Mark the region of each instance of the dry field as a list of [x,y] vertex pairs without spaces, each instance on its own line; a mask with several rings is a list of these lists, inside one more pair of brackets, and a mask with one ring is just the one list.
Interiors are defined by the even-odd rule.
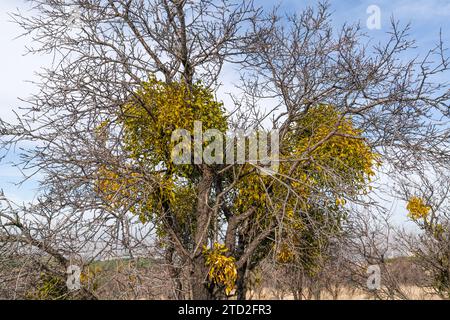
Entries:
[[[402,286],[402,289],[410,300],[440,300],[441,298],[435,294],[428,292],[422,288],[415,286]],[[292,294],[280,294],[280,292],[275,292],[274,289],[265,288],[256,292],[251,292],[248,297],[252,299],[271,300],[293,300],[294,298]],[[375,298],[362,290],[358,289],[353,289],[349,287],[343,287],[339,292],[337,300],[368,300]],[[333,300],[332,295],[327,292],[323,292],[320,297],[320,300]]]

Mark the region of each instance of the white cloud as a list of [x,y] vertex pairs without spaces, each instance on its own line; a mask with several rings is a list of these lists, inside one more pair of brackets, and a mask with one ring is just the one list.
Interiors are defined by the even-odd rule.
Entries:
[[0,118],[9,121],[16,119],[12,110],[24,105],[17,97],[26,98],[33,92],[35,87],[26,81],[36,80],[35,72],[48,63],[49,58],[44,56],[29,55],[25,56],[25,47],[30,40],[26,38],[15,39],[23,32],[20,28],[10,20],[12,20],[8,13],[16,11],[17,6],[21,9],[27,9],[23,2],[14,0],[2,0],[0,7],[0,30],[3,30],[0,34],[0,41],[2,49],[0,53]]

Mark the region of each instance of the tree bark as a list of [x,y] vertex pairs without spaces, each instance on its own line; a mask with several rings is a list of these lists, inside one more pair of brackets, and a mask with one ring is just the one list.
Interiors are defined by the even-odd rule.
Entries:
[[212,211],[208,203],[210,193],[213,180],[213,175],[209,167],[202,164],[202,178],[198,185],[197,219],[197,227],[195,235],[195,245],[192,262],[191,273],[191,282],[192,298],[195,300],[211,300],[215,298],[213,291],[213,287],[209,285],[207,277],[208,271],[203,254],[202,253],[203,247],[207,245],[208,234],[211,218]]
[[202,254],[193,260],[191,272],[191,277],[192,299],[195,300],[217,300],[216,296],[214,294],[213,286],[209,284],[207,277],[208,273],[208,269],[205,264],[205,260]]
[[[247,291],[246,282],[246,274],[248,263],[248,261],[246,261],[240,266],[238,266],[237,272],[236,291],[237,299],[240,300],[246,300]],[[237,256],[239,257],[243,255],[245,250],[246,245],[245,238],[240,234],[238,237],[237,252]]]

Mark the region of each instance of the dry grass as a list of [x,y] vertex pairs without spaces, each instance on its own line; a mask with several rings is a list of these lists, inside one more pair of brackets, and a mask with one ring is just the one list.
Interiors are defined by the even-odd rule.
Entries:
[[[264,288],[255,292],[251,292],[248,297],[253,299],[270,300],[292,300],[294,299],[293,295],[288,293],[284,294],[281,294],[273,289],[268,288]],[[433,293],[428,292],[424,289],[416,286],[402,286],[402,290],[410,300],[440,300],[441,298],[437,295]],[[368,293],[362,290],[354,288],[346,287],[342,287],[340,291],[336,300],[370,300],[375,298]],[[334,300],[332,295],[327,292],[322,292],[320,298],[322,300]]]

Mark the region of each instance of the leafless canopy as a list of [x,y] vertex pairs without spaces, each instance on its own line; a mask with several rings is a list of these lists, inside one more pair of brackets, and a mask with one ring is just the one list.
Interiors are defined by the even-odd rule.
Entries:
[[[265,12],[248,0],[233,2],[222,0],[29,0],[33,7],[32,14],[14,13],[12,17],[31,41],[27,51],[32,54],[52,54],[54,62],[40,73],[39,92],[27,100],[27,107],[12,125],[0,120],[1,146],[5,153],[15,146],[24,146],[18,165],[30,179],[35,173],[42,177],[38,203],[20,206],[3,197],[0,201],[0,248],[6,264],[16,257],[32,257],[29,273],[35,267],[51,269],[61,275],[73,261],[87,265],[98,259],[150,256],[164,265],[171,281],[170,297],[210,298],[216,294],[203,287],[206,271],[201,247],[215,239],[224,242],[235,259],[238,272],[238,296],[244,299],[247,277],[261,260],[258,255],[269,247],[266,242],[276,242],[285,212],[283,208],[268,215],[265,225],[245,223],[255,212],[251,209],[241,215],[233,215],[228,209],[228,199],[240,177],[241,166],[198,166],[201,176],[197,183],[196,230],[186,242],[169,212],[161,218],[168,230],[164,238],[156,236],[153,223],[143,225],[125,208],[114,210],[97,195],[95,184],[100,166],[120,168],[127,165],[127,154],[123,149],[123,131],[115,119],[120,109],[149,77],[155,76],[166,82],[181,81],[192,84],[200,80],[207,87],[217,91],[223,84],[223,68],[228,68],[241,77],[234,87],[228,120],[232,129],[267,127],[280,129],[280,150],[293,123],[301,119],[315,104],[335,105],[343,117],[350,117],[373,149],[381,155],[386,176],[392,180],[410,173],[425,172],[429,167],[446,172],[450,165],[449,84],[436,80],[448,76],[449,62],[442,40],[424,56],[404,60],[405,53],[414,52],[415,43],[408,35],[409,30],[393,20],[385,43],[372,43],[359,25],[346,25],[337,30],[332,24],[328,3],[321,3],[298,14],[287,15],[276,10]],[[346,200],[354,204],[349,210],[350,217],[357,220],[363,206],[381,207],[369,196],[356,195]],[[291,172],[311,159],[306,154],[291,160]],[[98,133],[98,129],[105,119],[111,120],[108,138]],[[142,184],[155,188],[151,173],[142,172]],[[330,135],[307,149],[312,152],[337,132],[333,130]],[[284,184],[289,195],[289,175],[273,178]],[[1,282],[11,286],[10,274],[0,275]],[[326,194],[318,191],[314,199],[319,205]],[[347,193],[338,183],[334,193]],[[338,174],[331,172],[330,179],[339,180]],[[357,237],[350,225],[348,233]]]

